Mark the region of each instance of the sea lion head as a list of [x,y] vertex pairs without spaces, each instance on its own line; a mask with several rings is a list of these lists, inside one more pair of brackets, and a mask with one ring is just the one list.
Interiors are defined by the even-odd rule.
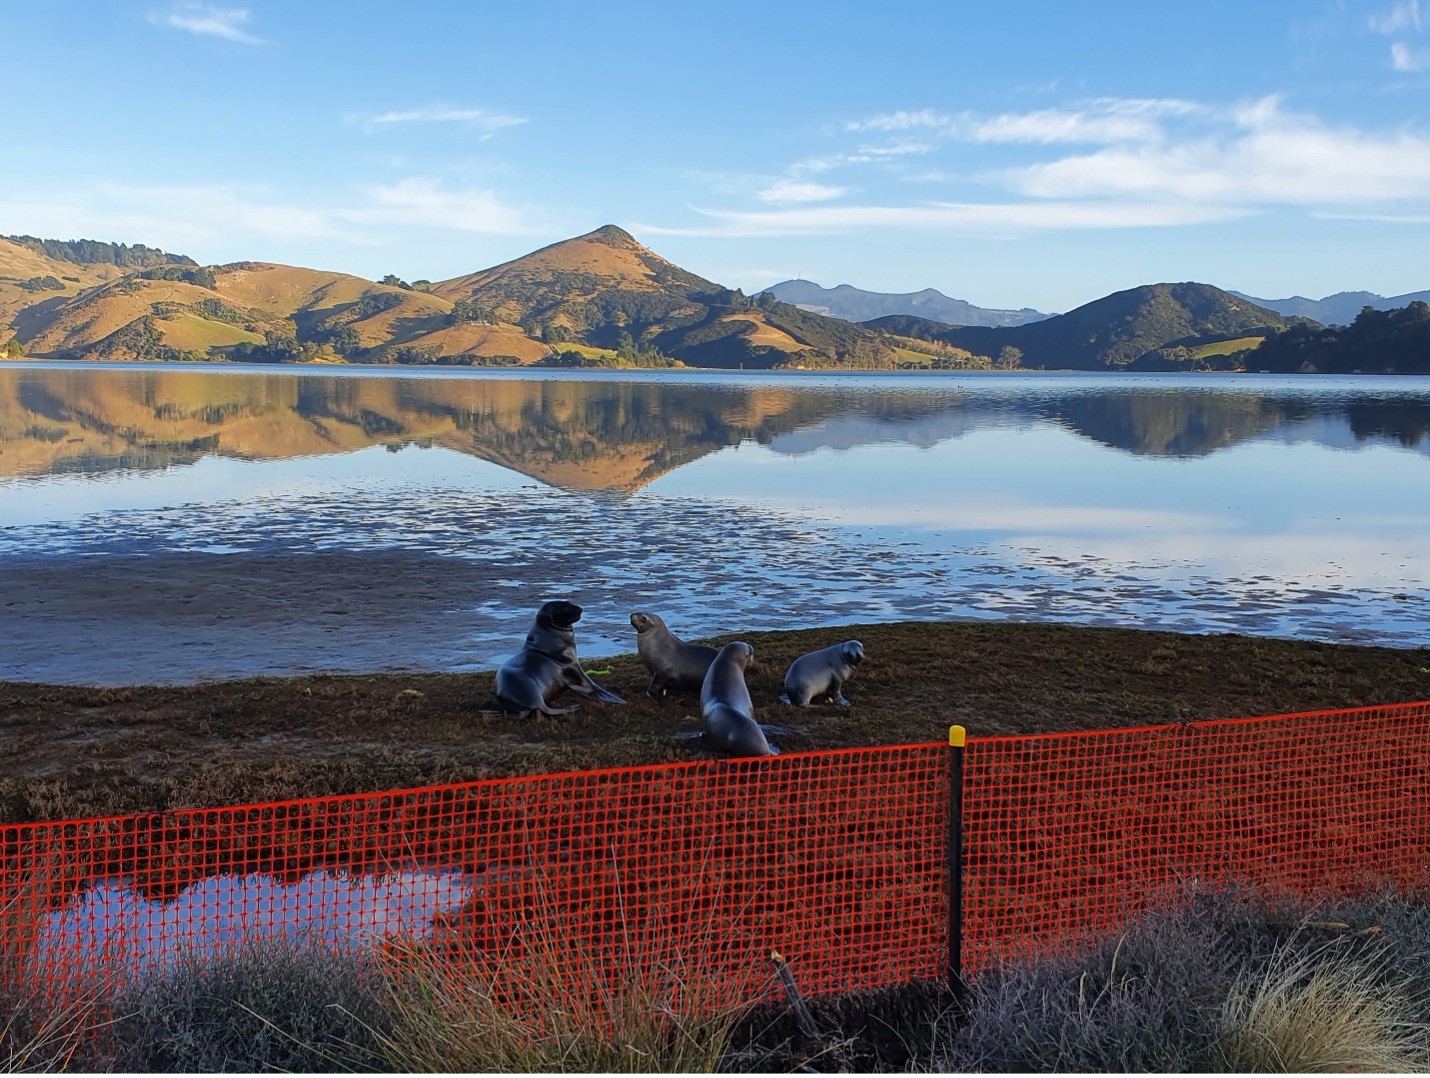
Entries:
[[630,613],[630,623],[639,634],[654,630],[664,630],[666,627],[662,619],[657,615],[642,611]]
[[737,641],[728,644],[723,647],[717,656],[717,660],[727,657],[743,670],[754,664],[754,648],[744,641]]
[[570,630],[582,615],[582,607],[565,600],[555,600],[543,603],[536,616],[536,626],[549,629]]
[[864,659],[864,650],[861,643],[856,640],[850,640],[841,645],[841,654],[845,662],[851,666],[858,666]]

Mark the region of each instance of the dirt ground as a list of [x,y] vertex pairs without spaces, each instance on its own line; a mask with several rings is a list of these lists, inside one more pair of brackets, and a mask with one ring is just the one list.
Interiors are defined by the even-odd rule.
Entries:
[[[0,740],[6,763],[0,782],[0,823],[94,816],[378,790],[515,775],[689,759],[702,754],[697,693],[656,701],[643,695],[649,678],[636,655],[586,664],[599,682],[627,699],[626,706],[585,703],[575,714],[522,721],[482,711],[493,702],[494,674],[425,674],[255,679],[174,687],[91,688],[0,681]],[[745,634],[757,654],[749,679],[759,721],[793,729],[770,739],[784,751],[940,740],[954,722],[976,735],[1048,732],[1334,708],[1430,698],[1430,649],[1392,649],[1225,635],[1202,635],[1003,622],[865,624],[832,629]],[[820,705],[803,712],[777,703],[784,671],[797,654],[853,637],[863,641],[868,658],[846,690],[852,709]]]

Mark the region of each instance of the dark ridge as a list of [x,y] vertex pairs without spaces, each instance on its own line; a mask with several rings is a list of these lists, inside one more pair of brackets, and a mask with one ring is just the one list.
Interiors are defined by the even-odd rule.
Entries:
[[148,267],[162,265],[196,266],[197,262],[186,256],[173,254],[141,244],[129,245],[86,239],[62,241],[23,235],[9,235],[6,239],[51,258],[81,265],[110,264],[122,267]]

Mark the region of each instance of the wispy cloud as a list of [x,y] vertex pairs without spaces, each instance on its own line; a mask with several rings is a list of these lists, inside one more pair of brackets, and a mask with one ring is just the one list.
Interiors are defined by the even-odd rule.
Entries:
[[[859,137],[858,145],[793,162],[785,177],[748,193],[772,208],[692,208],[705,219],[686,228],[649,227],[650,232],[730,236],[843,232],[877,228],[930,229],[1006,236],[1044,230],[1176,227],[1236,219],[1286,206],[1319,216],[1393,214],[1407,221],[1430,212],[1430,138],[1408,127],[1382,132],[1328,123],[1312,114],[1290,111],[1280,95],[1273,95],[1228,106],[1176,99],[1090,99],[1060,107],[988,116],[923,109],[886,113],[847,123],[841,132]],[[852,168],[877,169],[887,176],[942,184],[958,197],[900,205],[897,194],[886,204],[803,206],[790,204],[828,202],[851,191],[833,177]],[[995,161],[1016,145],[1016,164],[969,166],[974,145]],[[1413,6],[1399,21],[1419,18]],[[915,155],[921,167],[906,167]]]
[[23,229],[41,235],[88,236],[119,241],[141,236],[146,242],[199,257],[227,257],[220,253],[283,244],[331,241],[365,247],[392,243],[393,235],[411,227],[500,235],[531,233],[526,211],[507,205],[493,191],[447,189],[435,180],[414,177],[391,185],[352,188],[309,203],[289,200],[257,185],[128,185],[103,182],[35,194],[0,197],[0,219],[23,223]]
[[[968,113],[950,114],[931,109],[897,111],[847,123],[847,131],[891,133],[924,132],[925,140],[917,143],[893,143],[893,147],[913,145],[923,150],[932,149],[927,136],[950,141],[1034,143],[1108,143],[1156,139],[1163,134],[1159,119],[1202,111],[1196,103],[1174,99],[1140,99],[1096,98],[1072,108],[1052,108],[987,117]],[[877,156],[881,150],[871,146],[860,147],[860,153]]]
[[1419,0],[1400,0],[1387,11],[1375,14],[1368,19],[1370,28],[1380,33],[1402,38],[1390,44],[1389,55],[1390,65],[1393,70],[1404,73],[1418,72],[1430,66],[1430,49],[1416,48],[1403,39],[1408,34],[1417,34],[1425,31],[1428,20],[1422,13]]
[[801,203],[825,201],[841,197],[847,192],[847,188],[793,180],[779,180],[769,185],[756,193],[755,197],[766,203]]
[[915,206],[849,206],[746,212],[695,210],[712,223],[690,227],[639,226],[651,234],[726,236],[786,235],[847,232],[862,229],[886,228],[951,230],[1006,234],[1048,230],[1168,227],[1228,220],[1242,216],[1244,211],[1223,205],[1089,201],[1042,202],[928,203]]
[[1155,141],[1163,137],[1164,129],[1160,121],[1167,116],[1183,116],[1202,111],[1195,103],[1173,99],[1098,99],[1079,109],[1045,109],[1019,114],[1004,114],[972,125],[972,141],[1048,144],[1069,143],[1105,144]]
[[1394,42],[1390,48],[1391,65],[1394,71],[1405,72],[1416,72],[1424,69],[1430,65],[1430,49],[1414,49],[1403,42]]
[[1425,24],[1420,7],[1419,0],[1400,0],[1389,11],[1372,15],[1369,20],[1370,28],[1383,34],[1395,34],[1410,30],[1418,32],[1422,30]]
[[456,123],[482,131],[482,137],[489,137],[499,130],[520,125],[528,122],[527,118],[495,112],[486,109],[443,106],[431,106],[422,108],[388,111],[361,121],[365,130],[373,131],[386,126],[414,123]]
[[172,27],[200,35],[213,36],[237,43],[255,45],[266,43],[262,39],[248,32],[245,27],[251,17],[247,8],[224,8],[213,5],[185,0],[170,6],[167,10],[149,12],[149,21],[154,24]]
[[1325,125],[1313,116],[1287,113],[1275,95],[1234,109],[1229,131],[1184,141],[1170,140],[1166,145],[1118,146],[1008,171],[1005,176],[1011,190],[1038,199],[1099,198],[1134,198],[1252,206],[1297,205],[1327,208],[1402,200],[1424,201],[1430,190],[1430,139],[1403,131],[1392,134],[1376,134]]
[[388,186],[377,185],[366,188],[367,204],[339,212],[344,219],[362,223],[410,225],[497,234],[521,234],[531,231],[521,211],[502,203],[492,191],[478,189],[447,190],[435,179],[413,177]]
[[876,131],[881,132],[904,131],[915,129],[945,129],[955,122],[953,117],[934,109],[922,109],[920,110],[902,110],[891,113],[877,115],[861,120],[850,121],[846,125],[847,130],[857,132]]

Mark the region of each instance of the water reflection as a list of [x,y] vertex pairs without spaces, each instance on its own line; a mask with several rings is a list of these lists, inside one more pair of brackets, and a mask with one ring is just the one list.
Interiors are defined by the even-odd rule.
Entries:
[[1055,424],[1101,445],[1140,455],[1196,458],[1257,438],[1315,442],[1339,449],[1383,442],[1430,453],[1430,397],[1418,383],[1333,379],[1315,383],[1251,378],[1208,380],[1067,377],[902,379],[713,381],[677,376],[659,378],[363,377],[267,371],[117,370],[0,368],[0,477],[163,469],[214,455],[250,460],[283,460],[388,445],[440,446],[489,461],[562,489],[628,492],[718,450],[752,440],[789,455],[883,443],[929,446],[982,429]]
[[67,976],[81,977],[102,965],[111,988],[138,982],[188,961],[201,960],[240,948],[269,944],[355,951],[389,936],[424,939],[438,917],[455,913],[474,891],[474,879],[458,870],[411,870],[379,875],[357,875],[321,870],[290,883],[262,874],[214,876],[190,885],[169,901],[153,901],[123,879],[99,879],[63,907],[50,913],[40,926],[31,959],[31,975],[52,989]]
[[1012,618],[1411,645],[1430,644],[1430,379],[1034,375],[934,376],[544,375],[76,368],[0,367],[0,679],[119,684],[332,671],[492,669],[513,652],[541,600],[568,595],[588,610],[579,636],[584,657],[632,650],[631,609],[661,611],[684,636],[915,618]]

